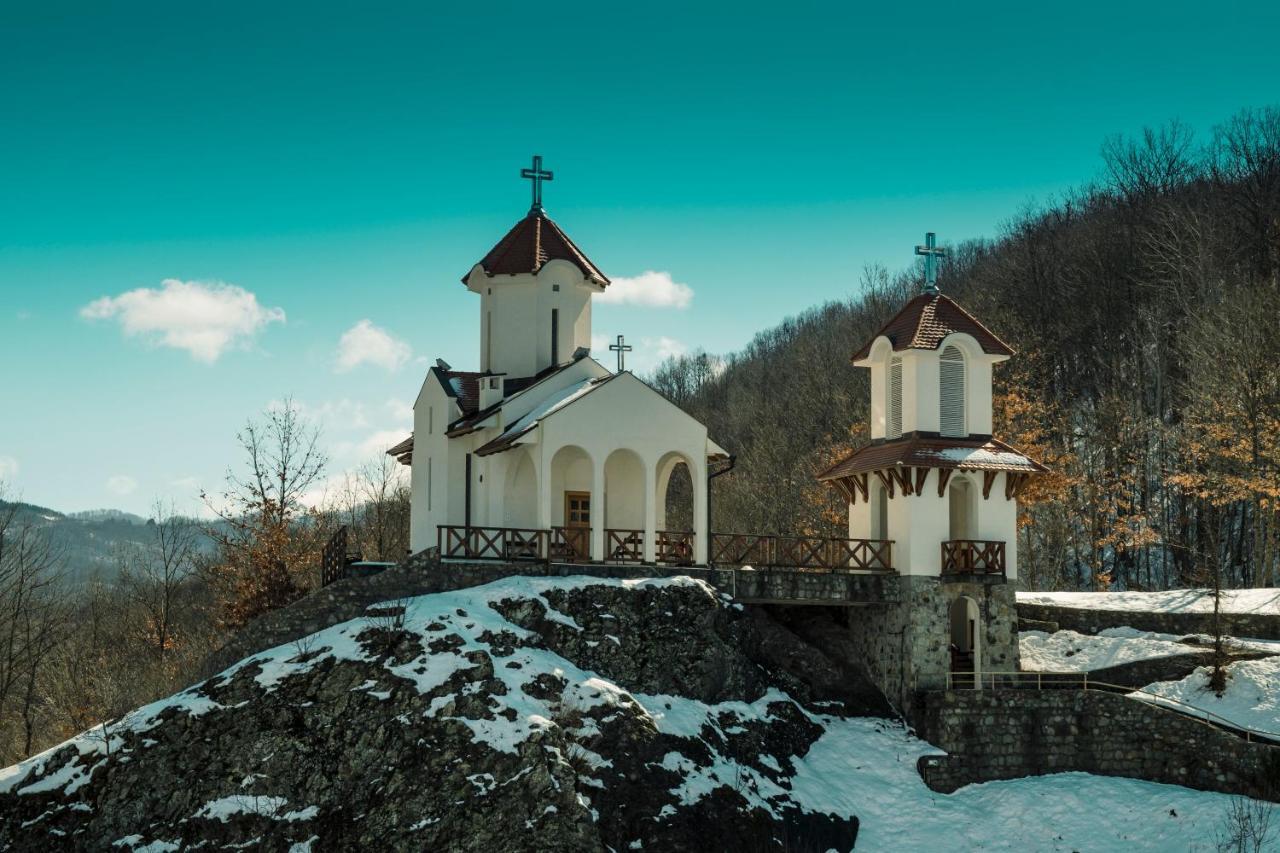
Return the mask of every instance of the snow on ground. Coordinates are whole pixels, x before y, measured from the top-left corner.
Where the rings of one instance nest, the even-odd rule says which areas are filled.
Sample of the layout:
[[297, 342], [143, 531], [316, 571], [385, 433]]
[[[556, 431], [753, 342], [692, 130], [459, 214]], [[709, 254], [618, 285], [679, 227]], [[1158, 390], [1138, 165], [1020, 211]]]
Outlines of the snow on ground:
[[[916, 769], [920, 756], [939, 753], [895, 722], [868, 718], [844, 718], [801, 711], [825, 730], [804, 757], [791, 757], [795, 770], [788, 790], [755, 769], [716, 751], [710, 767], [697, 767], [678, 751], [668, 754], [662, 763], [684, 774], [674, 791], [683, 802], [693, 802], [726, 784], [772, 813], [789, 800], [807, 810], [860, 818], [858, 851], [918, 850], [1117, 851], [1211, 850], [1230, 797], [1144, 781], [1073, 773], [973, 785], [946, 796], [926, 788]], [[503, 699], [516, 712], [510, 721], [500, 714], [492, 721], [463, 719], [477, 738], [497, 750], [512, 751], [535, 731], [554, 725], [546, 704], [518, 688], [536, 672], [553, 673], [568, 681], [564, 699], [584, 708], [597, 704], [633, 707], [648, 715], [661, 732], [701, 739], [704, 724], [716, 728], [770, 720], [770, 705], [791, 700], [775, 689], [754, 702], [726, 702], [711, 706], [685, 697], [635, 694], [544, 649], [518, 648], [512, 658], [521, 668], [497, 667], [494, 677], [512, 680]], [[470, 666], [466, 653], [490, 648], [480, 635], [506, 631], [525, 638], [530, 633], [506, 620], [489, 605], [507, 598], [542, 599], [548, 590], [591, 586], [696, 585], [714, 598], [713, 589], [694, 579], [610, 580], [583, 577], [550, 579], [512, 578], [474, 588], [407, 600], [405, 626], [427, 642], [451, 632], [463, 637], [462, 646], [387, 670], [428, 691], [439, 687], [457, 670]], [[27, 779], [43, 769], [58, 747], [0, 772], [0, 792], [75, 791], [104, 760], [108, 745], [119, 748], [123, 729], [141, 732], [160, 724], [159, 715], [170, 707], [196, 716], [220, 707], [191, 688], [130, 713], [104, 730], [91, 730], [69, 741], [83, 755], [104, 756], [85, 770], [76, 763], [34, 782]], [[364, 617], [328, 628], [302, 641], [281, 646], [235, 664], [221, 678], [254, 664], [262, 666], [255, 679], [264, 691], [330, 657], [370, 660], [356, 637], [378, 620]], [[219, 817], [262, 810], [264, 799], [232, 796], [206, 804], [207, 813]], [[298, 805], [282, 819], [308, 819], [316, 815], [315, 806]], [[266, 810], [276, 814], [287, 806], [273, 799]], [[443, 714], [450, 703], [435, 701], [432, 713]]]
[[[1117, 627], [1100, 630], [1097, 636], [1128, 639], [1161, 640], [1184, 643], [1187, 648], [1211, 648], [1213, 644], [1213, 636], [1205, 634], [1183, 635], [1144, 631], [1129, 627]], [[1225, 649], [1230, 653], [1257, 652], [1280, 655], [1280, 640], [1272, 640], [1223, 636]]]
[[1147, 659], [1167, 657], [1196, 651], [1196, 647], [1160, 638], [1141, 636], [1090, 636], [1067, 630], [1061, 630], [1052, 634], [1040, 631], [1022, 631], [1018, 634], [1021, 669], [1025, 671], [1052, 672], [1067, 672], [1090, 671]]
[[1280, 738], [1280, 656], [1240, 662], [1229, 664], [1227, 686], [1222, 698], [1208, 689], [1210, 667], [1202, 667], [1180, 681], [1159, 682], [1146, 686], [1142, 692], [1130, 694], [1132, 698], [1159, 703], [1162, 698], [1175, 701], [1168, 702], [1183, 711], [1201, 716], [1207, 716], [1206, 711], [1236, 725]]
[[[1207, 613], [1213, 611], [1213, 593], [1206, 589], [1183, 589], [1158, 592], [1117, 591], [1113, 592], [1017, 592], [1016, 597], [1018, 603], [1113, 611], [1119, 610], [1157, 612]], [[1222, 612], [1280, 615], [1280, 588], [1260, 588], [1258, 589], [1224, 590], [1222, 594]]]

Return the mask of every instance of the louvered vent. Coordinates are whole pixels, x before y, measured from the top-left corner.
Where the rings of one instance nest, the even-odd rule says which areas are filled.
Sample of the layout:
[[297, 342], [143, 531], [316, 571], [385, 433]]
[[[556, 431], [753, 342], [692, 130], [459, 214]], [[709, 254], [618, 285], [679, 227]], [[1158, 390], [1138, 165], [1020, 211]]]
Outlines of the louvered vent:
[[887, 419], [886, 428], [887, 438], [894, 439], [899, 438], [902, 433], [902, 361], [900, 357], [892, 357], [889, 365]]
[[940, 434], [949, 437], [963, 437], [967, 435], [965, 412], [965, 363], [963, 354], [955, 346], [947, 346], [941, 355], [940, 378]]

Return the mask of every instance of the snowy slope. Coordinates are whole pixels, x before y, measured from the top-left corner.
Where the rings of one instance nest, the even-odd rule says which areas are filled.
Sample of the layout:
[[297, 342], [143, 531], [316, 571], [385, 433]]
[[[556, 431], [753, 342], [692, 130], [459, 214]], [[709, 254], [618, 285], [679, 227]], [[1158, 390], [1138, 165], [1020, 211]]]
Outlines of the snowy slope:
[[[711, 837], [689, 816], [741, 800], [757, 814], [778, 819], [798, 812], [859, 820], [858, 851], [953, 850], [1086, 851], [1210, 850], [1229, 797], [1133, 780], [1071, 774], [989, 783], [942, 795], [926, 789], [916, 770], [919, 757], [938, 752], [892, 721], [843, 716], [799, 703], [775, 685], [716, 701], [631, 689], [605, 671], [627, 672], [636, 649], [662, 648], [649, 669], [678, 671], [689, 664], [677, 654], [713, 624], [743, 618], [707, 586], [692, 580], [519, 579], [408, 600], [395, 653], [375, 642], [382, 617], [353, 620], [241, 662], [209, 682], [135, 711], [105, 732], [94, 730], [0, 773], [0, 837], [6, 824], [25, 843], [111, 827], [116, 849], [194, 849], [193, 837], [210, 850], [260, 844], [265, 838], [328, 850], [322, 833], [344, 831], [379, 839], [394, 831], [393, 849], [440, 849], [462, 844], [460, 835], [440, 835], [453, 823], [471, 839], [523, 793], [543, 797], [520, 833], [504, 830], [509, 846], [535, 850], [553, 837], [567, 849], [603, 849], [594, 832], [651, 793], [655, 811], [628, 824], [632, 849], [673, 849], [671, 840], [643, 842], [665, 823], [691, 827], [684, 849], [707, 849]], [[322, 729], [350, 733], [361, 745], [376, 734], [375, 764], [392, 762], [409, 748], [387, 740], [403, 727], [446, 769], [407, 766], [373, 781], [379, 788], [353, 824], [334, 801], [309, 792], [318, 783], [301, 754], [276, 755], [293, 741], [246, 728], [246, 719], [292, 731], [327, 704], [349, 708]], [[219, 757], [238, 748], [237, 737], [248, 737], [243, 759], [264, 762], [227, 781], [201, 758], [198, 771], [176, 775], [178, 788], [150, 790], [175, 774], [161, 759], [216, 738]], [[721, 844], [738, 812], [710, 811]], [[637, 646], [636, 633], [671, 635], [668, 647]], [[432, 800], [449, 774], [466, 773], [462, 786]], [[434, 745], [457, 731], [468, 737], [444, 756]], [[644, 773], [642, 786], [618, 799], [620, 789], [634, 773]], [[622, 611], [634, 597], [641, 623]], [[557, 821], [550, 836], [535, 835], [547, 821]], [[649, 743], [658, 750], [631, 767]], [[337, 776], [355, 772], [343, 756]], [[693, 662], [710, 654], [698, 645]]]
[[1130, 694], [1135, 698], [1158, 702], [1161, 697], [1186, 704], [1174, 706], [1185, 712], [1196, 714], [1201, 709], [1237, 725], [1280, 738], [1280, 656], [1261, 659], [1236, 662], [1227, 666], [1228, 677], [1226, 691], [1220, 698], [1208, 688], [1210, 667], [1202, 667], [1182, 680], [1171, 682], [1159, 682], [1146, 686], [1141, 693]]
[[1023, 671], [1058, 672], [1090, 671], [1146, 659], [1166, 657], [1197, 651], [1196, 647], [1161, 638], [1145, 636], [1114, 636], [1104, 632], [1097, 636], [1084, 635], [1070, 630], [1062, 630], [1051, 634], [1039, 631], [1021, 631], [1018, 636], [1021, 667]]
[[[1125, 611], [1207, 613], [1213, 612], [1213, 597], [1211, 591], [1204, 589], [1185, 589], [1156, 592], [1020, 592], [1016, 594], [1018, 603], [1113, 611]], [[1261, 589], [1223, 590], [1222, 612], [1280, 615], [1280, 588], [1259, 588]]]

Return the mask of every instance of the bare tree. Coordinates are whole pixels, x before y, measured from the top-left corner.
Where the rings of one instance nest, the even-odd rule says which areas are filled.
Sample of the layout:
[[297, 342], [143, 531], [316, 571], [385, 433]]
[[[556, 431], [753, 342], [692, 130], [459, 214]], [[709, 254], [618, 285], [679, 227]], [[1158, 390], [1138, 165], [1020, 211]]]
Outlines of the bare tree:
[[119, 582], [129, 600], [140, 612], [143, 618], [142, 635], [158, 657], [164, 657], [174, 644], [175, 625], [186, 600], [181, 591], [193, 574], [198, 530], [191, 521], [176, 514], [174, 508], [158, 500], [153, 505], [153, 517], [148, 523], [153, 538], [150, 543], [127, 548], [118, 555], [120, 565]]
[[213, 579], [223, 593], [226, 619], [236, 625], [270, 609], [288, 604], [306, 590], [316, 562], [320, 544], [318, 527], [308, 523], [309, 510], [303, 501], [322, 478], [328, 459], [319, 446], [319, 430], [306, 423], [293, 401], [289, 399], [267, 410], [262, 421], [249, 421], [237, 436], [245, 456], [241, 469], [228, 469], [225, 489], [216, 499], [203, 492], [202, 497], [220, 521], [205, 528], [220, 550], [213, 566]]

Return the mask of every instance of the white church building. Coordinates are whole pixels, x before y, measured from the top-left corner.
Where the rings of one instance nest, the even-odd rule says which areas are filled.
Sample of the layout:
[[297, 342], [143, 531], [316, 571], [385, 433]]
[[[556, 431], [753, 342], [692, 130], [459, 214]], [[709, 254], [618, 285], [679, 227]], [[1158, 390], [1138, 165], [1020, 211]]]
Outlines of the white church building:
[[[441, 360], [428, 370], [415, 402], [413, 436], [388, 451], [411, 468], [411, 550], [440, 547], [441, 555], [472, 558], [706, 564], [708, 544], [708, 464], [728, 455], [708, 437], [706, 428], [629, 371], [612, 372], [591, 356], [593, 298], [611, 285], [609, 279], [547, 215], [541, 204], [541, 182], [552, 177], [535, 157], [534, 169], [522, 171], [534, 183], [534, 206], [461, 279], [478, 300], [479, 315], [478, 370], [457, 370]], [[679, 465], [686, 465], [692, 489], [692, 529], [668, 530], [666, 515], [668, 484]]]

